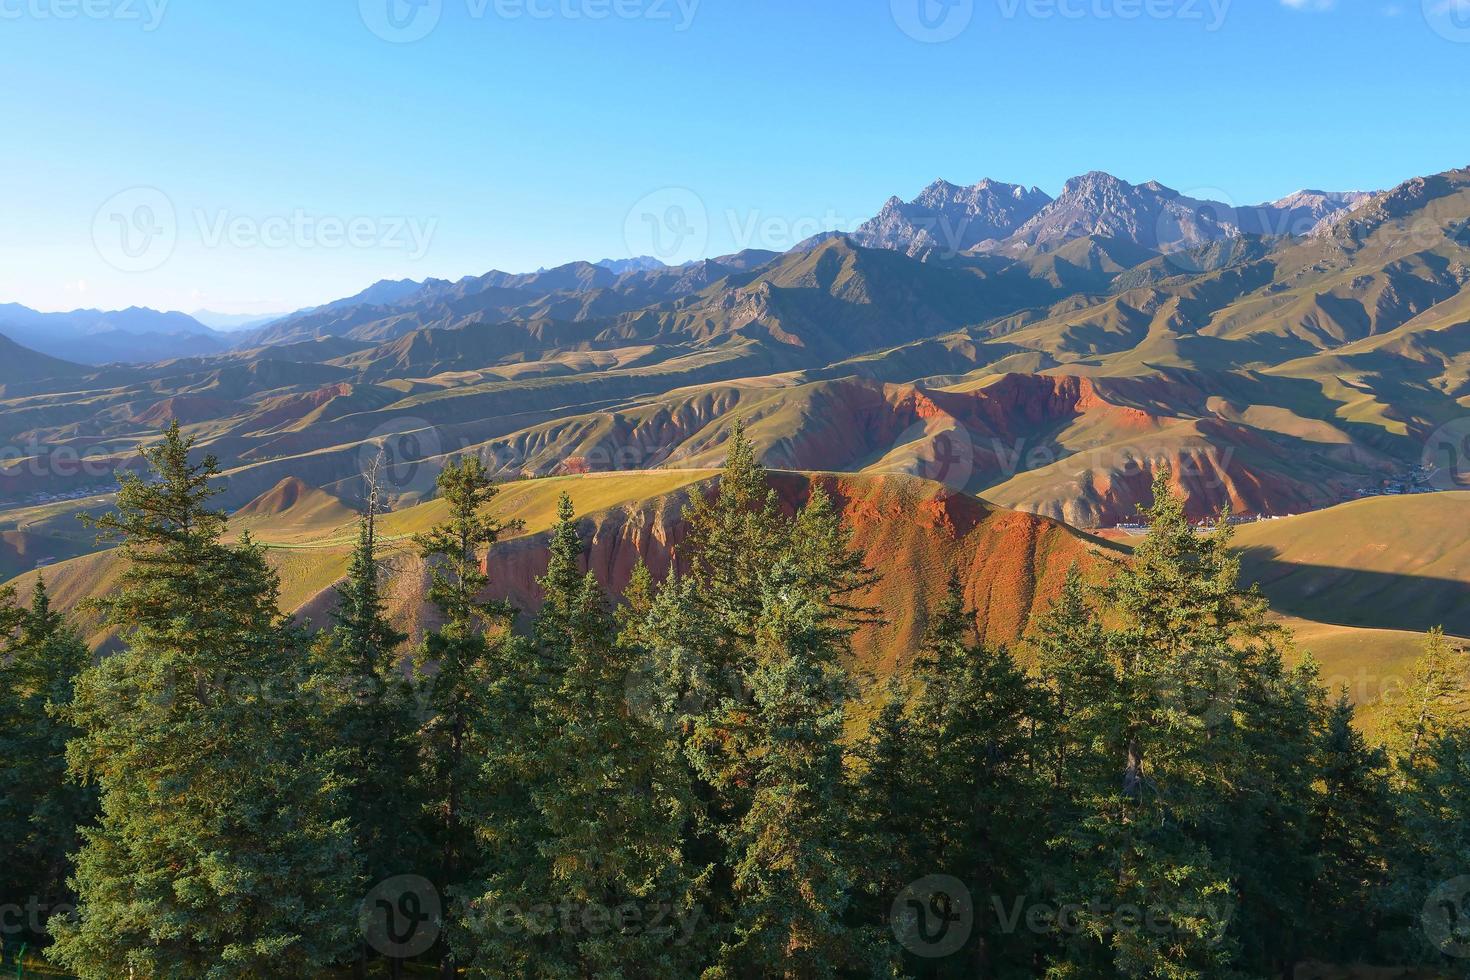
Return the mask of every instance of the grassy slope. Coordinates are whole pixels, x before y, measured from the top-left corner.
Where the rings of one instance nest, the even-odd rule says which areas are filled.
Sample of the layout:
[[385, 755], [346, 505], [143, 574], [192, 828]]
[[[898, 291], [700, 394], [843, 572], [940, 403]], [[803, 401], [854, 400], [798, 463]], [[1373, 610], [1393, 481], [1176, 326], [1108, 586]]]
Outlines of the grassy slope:
[[[874, 670], [891, 670], [911, 656], [924, 627], [923, 607], [938, 600], [951, 574], [959, 575], [992, 643], [1017, 639], [1034, 613], [1054, 594], [1071, 564], [1106, 546], [1053, 522], [996, 508], [913, 477], [778, 473], [773, 480], [788, 506], [798, 505], [816, 480], [827, 486], [854, 532], [854, 541], [884, 578], [862, 599], [883, 609], [889, 625], [865, 631], [857, 640], [859, 659]], [[715, 475], [709, 470], [678, 470], [552, 478], [505, 485], [494, 509], [501, 518], [525, 523], [498, 551], [491, 578], [525, 609], [537, 601], [533, 581], [544, 569], [544, 534], [553, 523], [557, 497], [566, 490], [591, 533], [590, 564], [613, 590], [620, 589], [638, 556], [646, 557], [657, 575], [666, 564], [669, 545], [682, 539], [677, 517], [686, 494]], [[270, 548], [270, 560], [281, 576], [282, 606], [325, 622], [329, 589], [344, 576], [355, 532], [352, 520], [318, 493], [307, 494], [281, 513], [251, 513], [232, 521], [232, 534], [247, 531]], [[436, 500], [385, 515], [379, 532], [395, 572], [393, 606], [410, 629], [422, 623], [420, 568], [413, 554], [412, 537], [444, 518], [443, 504]], [[105, 551], [65, 561], [43, 572], [66, 609], [115, 582], [119, 567], [115, 552]], [[82, 622], [92, 641], [99, 642], [95, 617], [83, 615]], [[36, 576], [29, 572], [16, 580], [24, 594]]]
[[1251, 579], [1259, 581], [1277, 609], [1290, 614], [1346, 626], [1389, 628], [1422, 631], [1441, 624], [1456, 635], [1470, 635], [1470, 492], [1371, 498], [1300, 516], [1242, 527], [1236, 539], [1245, 553], [1245, 571]]

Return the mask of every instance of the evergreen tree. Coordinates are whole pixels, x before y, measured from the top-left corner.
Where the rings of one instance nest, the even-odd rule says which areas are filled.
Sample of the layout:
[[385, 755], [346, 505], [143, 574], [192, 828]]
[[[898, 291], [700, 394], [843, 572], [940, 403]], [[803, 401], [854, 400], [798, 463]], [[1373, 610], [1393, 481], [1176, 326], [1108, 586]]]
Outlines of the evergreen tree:
[[297, 693], [304, 679], [302, 639], [279, 615], [276, 580], [260, 548], [247, 538], [234, 547], [221, 541], [225, 517], [208, 507], [218, 466], [212, 457], [191, 463], [190, 446], [175, 422], [145, 456], [159, 482], [126, 476], [116, 511], [95, 521], [104, 537], [119, 540], [126, 564], [117, 589], [100, 603], [108, 624], [121, 629], [126, 648], [80, 675], [68, 719], [81, 733], [67, 748], [71, 770], [101, 789], [101, 824], [86, 830], [73, 881], [80, 900], [77, 915], [53, 924], [55, 958], [83, 978], [306, 975], [342, 958], [355, 932], [356, 870], [346, 826], [333, 821], [329, 772], [312, 754], [308, 710]]
[[926, 810], [929, 801], [920, 794], [925, 788], [923, 776], [931, 760], [929, 749], [916, 735], [910, 713], [913, 694], [911, 686], [895, 676], [885, 685], [882, 704], [866, 736], [854, 752], [857, 769], [849, 799], [855, 851], [863, 858], [858, 864], [852, 919], [860, 926], [874, 929], [880, 940], [894, 928], [889, 916], [893, 901], [911, 882], [935, 871]]
[[[922, 836], [930, 844], [919, 873], [943, 873], [964, 881], [983, 911], [1016, 906], [1030, 898], [1023, 868], [1028, 855], [1040, 842], [1033, 814], [1040, 808], [1030, 755], [1030, 719], [1036, 712], [1030, 684], [1006, 651], [987, 648], [975, 638], [974, 616], [966, 611], [959, 581], [952, 578], [942, 604], [930, 621], [916, 666], [917, 695], [913, 709], [912, 736], [927, 749], [913, 803], [926, 818]], [[992, 976], [1030, 958], [1025, 934], [1004, 931], [999, 917], [982, 916], [965, 948], [944, 966], [958, 976]]]
[[[339, 588], [333, 628], [319, 636], [313, 646], [313, 673], [306, 688], [317, 703], [321, 745], [332, 762], [345, 818], [351, 826], [355, 852], [361, 869], [360, 892], [365, 893], [376, 884], [411, 869], [424, 844], [413, 816], [417, 717], [411, 690], [403, 674], [401, 647], [407, 637], [389, 622], [382, 594], [382, 579], [376, 536], [376, 490], [358, 521], [358, 534], [345, 581]], [[367, 951], [363, 946], [356, 963], [357, 976], [364, 976]]]
[[1429, 963], [1450, 976], [1470, 978], [1470, 859], [1470, 746], [1470, 728], [1463, 726], [1439, 731], [1421, 743], [1412, 765], [1403, 765], [1400, 796], [1399, 832], [1394, 840], [1392, 878], [1384, 900], [1390, 914], [1383, 938], [1391, 963]]
[[1430, 632], [1405, 684], [1389, 704], [1386, 721], [1388, 750], [1401, 769], [1412, 769], [1423, 763], [1429, 746], [1439, 737], [1463, 727], [1470, 719], [1470, 659], [1452, 644], [1441, 627]]
[[548, 573], [539, 581], [546, 597], [533, 626], [542, 661], [552, 666], [534, 703], [538, 729], [530, 800], [539, 839], [535, 861], [500, 874], [479, 907], [492, 909], [508, 901], [520, 910], [551, 897], [569, 912], [547, 931], [527, 920], [507, 942], [493, 927], [474, 966], [488, 975], [534, 974], [549, 977], [622, 976], [676, 977], [689, 975], [697, 950], [684, 935], [635, 923], [618, 928], [608, 922], [615, 910], [636, 909], [640, 920], [672, 914], [668, 922], [688, 922], [697, 909], [682, 852], [682, 830], [689, 810], [687, 778], [671, 734], [630, 712], [626, 687], [639, 651], [617, 642], [617, 623], [594, 576], [580, 572], [583, 549], [570, 499], [563, 495], [552, 535]]
[[1385, 944], [1394, 961], [1426, 963], [1460, 969], [1456, 976], [1470, 976], [1463, 957], [1470, 949], [1470, 839], [1470, 715], [1466, 711], [1466, 656], [1438, 629], [1428, 636], [1408, 682], [1388, 708], [1386, 741], [1394, 769], [1398, 828], [1391, 849], [1391, 878], [1383, 899], [1390, 927], [1385, 930]]
[[37, 579], [28, 610], [14, 605], [14, 589], [0, 590], [0, 831], [8, 855], [0, 875], [0, 894], [5, 896], [3, 903], [27, 908], [26, 919], [19, 926], [22, 940], [36, 945], [45, 939], [44, 924], [47, 916], [70, 905], [73, 897], [67, 884], [69, 857], [80, 845], [80, 828], [93, 822], [96, 809], [95, 792], [67, 778], [66, 742], [77, 734], [62, 716], [72, 700], [75, 679], [91, 660], [88, 648], [52, 608], [44, 578]]
[[1381, 926], [1377, 908], [1387, 872], [1387, 856], [1396, 830], [1387, 759], [1382, 749], [1371, 747], [1354, 725], [1354, 708], [1345, 691], [1331, 707], [1319, 737], [1315, 769], [1320, 779], [1311, 820], [1315, 833], [1312, 849], [1316, 877], [1306, 896], [1306, 904], [1282, 924], [1303, 938], [1303, 955], [1323, 962], [1366, 962], [1374, 955]]
[[1080, 569], [1075, 565], [1070, 568], [1059, 597], [1037, 619], [1028, 637], [1040, 682], [1035, 714], [1037, 740], [1034, 747], [1039, 769], [1053, 790], [1048, 795], [1054, 820], [1069, 819], [1069, 815], [1055, 809], [1064, 805], [1065, 789], [1072, 786], [1077, 772], [1106, 763], [1096, 756], [1097, 746], [1091, 739], [1106, 721], [1097, 715], [1108, 703], [1097, 694], [1115, 682], [1113, 668], [1107, 657], [1103, 630], [1088, 602], [1087, 591]]
[[719, 964], [706, 975], [717, 978], [753, 976], [835, 977], [858, 967], [869, 954], [846, 920], [853, 875], [846, 842], [842, 743], [849, 684], [838, 660], [839, 634], [823, 623], [822, 610], [802, 593], [800, 569], [785, 561], [772, 570], [761, 594], [763, 610], [756, 623], [756, 662], [749, 675], [750, 701], [725, 698], [716, 711], [699, 722], [705, 746], [717, 739], [729, 743], [723, 755], [701, 754], [701, 774], [723, 793], [743, 788], [750, 801], [733, 823], [722, 828], [732, 864], [734, 893], [738, 901], [733, 934], [720, 951]]
[[798, 512], [790, 528], [789, 550], [797, 578], [797, 586], [818, 606], [825, 624], [834, 629], [845, 640], [864, 626], [882, 625], [880, 609], [856, 604], [858, 593], [875, 585], [880, 578], [867, 567], [864, 555], [852, 548], [851, 535], [826, 488], [814, 481], [808, 500]]
[[1228, 712], [1222, 706], [1212, 718], [1211, 737], [1228, 740], [1232, 753], [1215, 786], [1223, 808], [1223, 821], [1210, 841], [1211, 853], [1230, 867], [1234, 881], [1237, 909], [1230, 925], [1239, 965], [1252, 972], [1291, 974], [1319, 938], [1301, 929], [1302, 915], [1314, 899], [1336, 903], [1322, 888], [1320, 851], [1331, 843], [1315, 819], [1321, 803], [1321, 734], [1328, 721], [1325, 691], [1319, 686], [1316, 663], [1308, 657], [1296, 669], [1286, 667], [1283, 655], [1284, 634], [1267, 623], [1265, 602], [1247, 593], [1238, 604], [1227, 655], [1230, 681]]
[[[502, 668], [505, 657], [519, 646], [508, 634], [514, 611], [506, 602], [483, 599], [490, 580], [482, 563], [503, 534], [519, 526], [518, 522], [504, 522], [486, 511], [499, 492], [479, 456], [470, 456], [446, 466], [436, 482], [449, 517], [415, 540], [430, 573], [429, 599], [443, 616], [443, 626], [427, 632], [416, 661], [427, 715], [418, 734], [421, 769], [420, 790], [424, 808], [432, 823], [438, 857], [437, 881], [446, 891], [445, 921], [456, 927], [464, 922], [464, 912], [457, 907], [457, 896], [482, 874], [475, 864], [476, 814], [484, 810], [484, 790], [479, 777], [498, 743], [495, 726], [504, 714], [496, 708], [497, 690], [511, 672]], [[441, 975], [454, 977], [454, 949], [467, 956], [465, 944], [473, 939], [462, 930], [451, 930], [441, 957]]]
[[[1230, 868], [1208, 845], [1225, 823], [1225, 777], [1237, 755], [1230, 717], [1233, 690], [1229, 651], [1243, 614], [1224, 521], [1212, 535], [1196, 536], [1163, 472], [1154, 483], [1155, 502], [1145, 515], [1151, 530], [1130, 561], [1094, 593], [1100, 631], [1095, 637], [1078, 610], [1062, 611], [1050, 621], [1068, 630], [1041, 639], [1059, 654], [1083, 641], [1072, 676], [1087, 679], [1100, 669], [1094, 644], [1099, 642], [1109, 676], [1091, 689], [1066, 683], [1075, 693], [1066, 742], [1084, 751], [1069, 758], [1053, 845], [1056, 859], [1049, 874], [1062, 902], [1080, 906], [1061, 958], [1067, 969], [1135, 977], [1216, 976], [1233, 958], [1226, 931], [1233, 914]], [[1118, 910], [1137, 910], [1144, 919], [1135, 921]]]
[[708, 497], [695, 492], [683, 515], [689, 533], [678, 551], [687, 563], [697, 608], [717, 627], [721, 646], [712, 652], [719, 660], [711, 666], [720, 671], [734, 667], [740, 658], [735, 646], [750, 643], [761, 608], [761, 587], [773, 563], [788, 551], [792, 523], [784, 513], [739, 419], [732, 425], [726, 461], [715, 494]]

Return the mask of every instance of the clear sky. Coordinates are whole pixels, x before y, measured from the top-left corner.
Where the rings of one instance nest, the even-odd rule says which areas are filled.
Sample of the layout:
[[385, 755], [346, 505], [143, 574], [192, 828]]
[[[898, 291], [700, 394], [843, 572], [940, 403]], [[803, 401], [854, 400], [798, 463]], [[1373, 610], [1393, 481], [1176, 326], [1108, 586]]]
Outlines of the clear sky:
[[248, 0], [0, 0], [0, 216], [0, 299], [47, 309], [140, 306], [273, 313], [345, 296], [380, 278], [452, 277], [656, 251], [677, 260], [749, 247], [784, 248], [822, 228], [855, 226], [895, 194], [910, 198], [936, 176], [967, 184], [989, 176], [1058, 191], [1065, 178], [1094, 168], [1244, 205], [1302, 188], [1372, 189], [1470, 162], [1470, 0]]

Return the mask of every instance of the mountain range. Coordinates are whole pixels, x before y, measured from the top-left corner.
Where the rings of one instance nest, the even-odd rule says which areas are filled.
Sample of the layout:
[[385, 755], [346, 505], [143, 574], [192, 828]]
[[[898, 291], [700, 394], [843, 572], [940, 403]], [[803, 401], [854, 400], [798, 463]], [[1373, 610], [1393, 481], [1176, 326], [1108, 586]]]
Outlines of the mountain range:
[[133, 307], [119, 311], [84, 309], [46, 314], [15, 303], [0, 304], [0, 332], [11, 340], [54, 358], [94, 365], [121, 362], [150, 362], [178, 356], [195, 356], [222, 353], [232, 346], [226, 336], [186, 314]]
[[[572, 264], [527, 274], [493, 272], [452, 282], [441, 279], [381, 281], [352, 296], [289, 314], [237, 316], [200, 311], [193, 315], [136, 308], [120, 311], [77, 310], [66, 313], [41, 313], [16, 304], [0, 305], [0, 333], [43, 354], [87, 364], [142, 363], [331, 335], [373, 341], [389, 340], [415, 329], [452, 327], [490, 320], [557, 319], [579, 321], [634, 311], [691, 295], [735, 273], [748, 271], [776, 258], [775, 253], [754, 250], [671, 268], [650, 257]], [[908, 203], [892, 197], [876, 216], [845, 237], [856, 246], [897, 251], [914, 258], [981, 258], [988, 254], [1019, 258], [1054, 251], [1080, 239], [1105, 239], [1115, 248], [1129, 244], [1158, 253], [1176, 252], [1243, 236], [1304, 235], [1369, 198], [1367, 194], [1302, 191], [1274, 203], [1238, 209], [1223, 202], [1191, 199], [1155, 182], [1133, 185], [1104, 173], [1095, 172], [1069, 180], [1055, 200], [1041, 190], [986, 179], [968, 188], [937, 180]], [[798, 246], [797, 252], [809, 251], [839, 236], [828, 234]]]
[[[1361, 648], [1365, 627], [1392, 628], [1394, 651], [1412, 649], [1412, 638], [1470, 600], [1470, 576], [1451, 517], [1469, 496], [1416, 490], [1470, 490], [1470, 168], [1417, 178], [1370, 196], [1308, 192], [1233, 213], [1151, 184], [1129, 185], [1098, 173], [1074, 179], [1057, 199], [1013, 184], [933, 185], [911, 203], [894, 202], [852, 235], [826, 235], [785, 253], [749, 251], [669, 268], [651, 260], [580, 262], [532, 273], [376, 283], [356, 295], [224, 335], [183, 314], [0, 311], [0, 450], [0, 571], [15, 575], [51, 562], [68, 602], [106, 584], [107, 557], [72, 515], [108, 507], [117, 469], [138, 467], [137, 448], [176, 419], [225, 472], [222, 504], [263, 540], [283, 545], [278, 560], [297, 611], [321, 616], [370, 470], [378, 469], [385, 500], [408, 533], [434, 513], [434, 476], [453, 455], [478, 452], [537, 519], [550, 521], [556, 486], [583, 493], [599, 569], [615, 587], [635, 555], [666, 568], [679, 538], [678, 503], [707, 479], [738, 419], [793, 503], [813, 480], [832, 481], [860, 534], [898, 578], [921, 565], [926, 589], [957, 573], [979, 607], [1016, 636], [1070, 561], [1107, 556], [1148, 495], [1153, 475], [1167, 464], [1193, 518], [1228, 507], [1242, 519], [1308, 514], [1251, 527], [1248, 566], [1283, 616], [1298, 617], [1328, 649]], [[80, 355], [129, 340], [172, 347], [145, 362], [90, 364]], [[1399, 613], [1335, 621], [1320, 589], [1387, 598], [1364, 606]], [[920, 628], [916, 595], [900, 591], [880, 597], [910, 632]], [[511, 563], [503, 577], [518, 599], [533, 603], [535, 568]], [[410, 627], [422, 608], [410, 574], [400, 605]]]

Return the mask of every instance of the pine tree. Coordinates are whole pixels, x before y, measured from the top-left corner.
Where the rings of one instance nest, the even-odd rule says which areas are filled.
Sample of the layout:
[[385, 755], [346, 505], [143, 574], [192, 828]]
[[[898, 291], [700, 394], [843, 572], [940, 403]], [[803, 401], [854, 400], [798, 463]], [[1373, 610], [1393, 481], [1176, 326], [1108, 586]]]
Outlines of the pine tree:
[[[1241, 617], [1241, 600], [1224, 520], [1213, 535], [1196, 536], [1163, 471], [1154, 484], [1155, 503], [1145, 514], [1151, 530], [1130, 561], [1094, 593], [1100, 636], [1073, 610], [1055, 621], [1079, 627], [1085, 640], [1075, 676], [1090, 677], [1099, 669], [1090, 645], [1100, 640], [1109, 676], [1092, 689], [1076, 686], [1066, 742], [1087, 750], [1069, 760], [1060, 811], [1069, 816], [1056, 825], [1051, 872], [1060, 901], [1082, 906], [1061, 957], [1071, 968], [1134, 977], [1210, 977], [1231, 961], [1233, 951], [1226, 931], [1233, 914], [1229, 865], [1208, 846], [1224, 820], [1225, 775], [1238, 755], [1230, 722], [1234, 689], [1228, 652]], [[1152, 916], [1149, 925], [1120, 920], [1118, 909], [1137, 909]], [[1050, 640], [1060, 653], [1078, 642], [1064, 632]]]
[[739, 658], [733, 646], [751, 641], [760, 607], [761, 586], [773, 563], [788, 551], [792, 522], [784, 514], [741, 424], [738, 420], [732, 425], [727, 456], [715, 494], [709, 497], [695, 493], [683, 516], [689, 533], [678, 551], [687, 563], [699, 609], [718, 627], [721, 643], [714, 669], [723, 670]]
[[1065, 807], [1065, 789], [1073, 785], [1076, 772], [1106, 764], [1095, 756], [1098, 747], [1091, 738], [1105, 721], [1096, 714], [1105, 704], [1097, 695], [1116, 681], [1107, 655], [1103, 630], [1088, 602], [1087, 590], [1079, 567], [1071, 566], [1059, 597], [1037, 619], [1028, 635], [1040, 684], [1035, 712], [1038, 765], [1053, 791], [1048, 794], [1054, 820], [1070, 819], [1059, 807]]
[[1378, 912], [1380, 892], [1386, 881], [1389, 846], [1396, 832], [1387, 758], [1382, 750], [1371, 746], [1354, 725], [1355, 708], [1345, 692], [1333, 703], [1318, 736], [1318, 748], [1314, 766], [1320, 780], [1310, 821], [1315, 833], [1311, 848], [1316, 877], [1303, 905], [1283, 924], [1304, 939], [1302, 955], [1324, 962], [1368, 962], [1373, 955], [1381, 928]]
[[1464, 954], [1470, 950], [1470, 874], [1470, 819], [1470, 728], [1463, 725], [1439, 730], [1420, 744], [1413, 765], [1404, 765], [1399, 798], [1398, 832], [1393, 842], [1391, 883], [1383, 899], [1388, 911], [1388, 926], [1383, 931], [1391, 962], [1435, 965], [1446, 976], [1470, 977], [1470, 966]]
[[1325, 691], [1319, 685], [1317, 665], [1309, 656], [1296, 668], [1287, 668], [1282, 648], [1285, 637], [1266, 622], [1266, 604], [1254, 595], [1243, 596], [1227, 652], [1231, 682], [1229, 712], [1212, 715], [1211, 737], [1226, 740], [1231, 752], [1216, 784], [1224, 817], [1209, 842], [1212, 854], [1230, 868], [1235, 885], [1237, 910], [1231, 924], [1238, 965], [1252, 972], [1291, 973], [1305, 956], [1314, 937], [1306, 935], [1299, 922], [1314, 897], [1323, 897], [1319, 855], [1326, 842], [1316, 821], [1320, 800], [1322, 730], [1329, 720]]
[[0, 827], [8, 857], [0, 876], [0, 892], [9, 903], [34, 908], [36, 915], [22, 923], [22, 939], [34, 945], [44, 941], [44, 917], [71, 904], [73, 897], [66, 882], [70, 854], [80, 846], [80, 828], [92, 824], [96, 809], [95, 792], [67, 778], [66, 742], [77, 733], [62, 717], [72, 699], [75, 679], [91, 660], [88, 648], [52, 608], [44, 579], [37, 578], [28, 610], [15, 606], [13, 589], [0, 590]]
[[1470, 720], [1466, 707], [1466, 656], [1439, 630], [1431, 631], [1403, 689], [1389, 706], [1386, 741], [1394, 772], [1398, 831], [1392, 840], [1390, 882], [1382, 900], [1389, 920], [1385, 940], [1396, 961], [1433, 964], [1458, 976], [1469, 976], [1462, 953], [1469, 947], [1470, 880], [1466, 879], [1470, 858]]
[[[930, 747], [913, 803], [926, 818], [922, 835], [930, 844], [921, 866], [963, 881], [984, 909], [1015, 905], [1028, 897], [1023, 863], [1040, 840], [1029, 832], [1037, 826], [1029, 817], [1039, 809], [1030, 752], [1030, 719], [1036, 712], [1032, 687], [1006, 651], [987, 648], [975, 638], [974, 616], [966, 611], [959, 581], [951, 578], [945, 599], [929, 623], [914, 674], [918, 691], [913, 710], [912, 736], [917, 744]], [[980, 921], [965, 949], [949, 965], [960, 975], [989, 976], [1001, 969], [1000, 957], [1023, 963], [1029, 954], [1022, 935], [1001, 933], [1001, 923], [988, 917]]]
[[1388, 751], [1401, 769], [1412, 769], [1425, 762], [1425, 752], [1438, 737], [1464, 726], [1470, 718], [1470, 658], [1452, 644], [1441, 627], [1430, 632], [1405, 684], [1389, 704], [1386, 722]]
[[[376, 537], [376, 490], [358, 521], [358, 535], [344, 583], [339, 586], [333, 628], [319, 636], [313, 645], [312, 674], [306, 690], [317, 702], [321, 745], [333, 764], [344, 816], [351, 826], [355, 851], [362, 873], [358, 888], [363, 894], [380, 882], [411, 870], [424, 843], [415, 820], [416, 711], [411, 691], [402, 670], [401, 646], [408, 637], [389, 622], [382, 594], [382, 577]], [[357, 976], [364, 976], [367, 951], [363, 946], [356, 963]]]
[[881, 611], [874, 607], [855, 605], [859, 593], [877, 584], [879, 578], [866, 564], [865, 556], [852, 548], [851, 535], [826, 488], [814, 481], [807, 501], [797, 514], [790, 528], [789, 552], [797, 577], [797, 585], [819, 608], [825, 624], [835, 629], [845, 640], [861, 628], [882, 624]]
[[85, 830], [74, 879], [80, 905], [75, 916], [53, 924], [55, 958], [84, 979], [138, 976], [221, 978], [310, 973], [342, 958], [355, 932], [356, 875], [347, 828], [333, 820], [329, 773], [311, 751], [309, 711], [298, 694], [303, 679], [304, 643], [277, 611], [277, 583], [261, 548], [247, 538], [234, 547], [221, 542], [225, 518], [208, 507], [218, 466], [213, 458], [190, 462], [191, 443], [174, 423], [145, 456], [159, 482], [127, 476], [118, 497], [118, 510], [95, 521], [105, 537], [119, 540], [126, 565], [117, 590], [101, 603], [108, 624], [121, 629], [126, 648], [81, 674], [67, 719], [82, 732], [67, 748], [72, 773], [100, 787], [101, 824]]
[[[514, 611], [507, 603], [482, 598], [490, 582], [482, 562], [503, 534], [520, 526], [518, 522], [504, 522], [486, 511], [499, 492], [479, 456], [470, 456], [446, 466], [437, 479], [438, 489], [448, 511], [447, 520], [415, 539], [430, 574], [429, 600], [439, 609], [445, 623], [426, 634], [416, 662], [428, 717], [418, 731], [423, 805], [434, 827], [438, 856], [437, 882], [447, 891], [445, 921], [456, 928], [466, 920], [455, 894], [469, 889], [482, 872], [474, 866], [476, 815], [484, 792], [479, 777], [497, 742], [495, 726], [504, 713], [495, 706], [497, 688], [512, 672], [501, 668], [507, 653], [519, 646], [508, 634]], [[454, 976], [454, 949], [466, 957], [472, 937], [452, 928], [441, 957], [441, 974], [448, 979]]]
[[540, 839], [535, 862], [500, 875], [494, 892], [478, 903], [486, 909], [507, 901], [522, 909], [550, 898], [571, 911], [556, 927], [539, 935], [530, 923], [507, 942], [493, 930], [475, 967], [495, 975], [679, 977], [689, 975], [697, 948], [686, 944], [686, 936], [638, 927], [615, 929], [606, 920], [614, 910], [636, 908], [640, 918], [672, 913], [682, 923], [695, 911], [692, 875], [686, 870], [681, 845], [689, 807], [687, 778], [671, 734], [630, 712], [626, 687], [639, 652], [617, 642], [617, 623], [594, 576], [580, 573], [583, 548], [570, 499], [563, 494], [552, 534], [548, 572], [540, 581], [545, 597], [533, 634], [550, 669], [535, 702], [538, 735], [530, 801]]
[[924, 777], [930, 759], [927, 746], [916, 735], [910, 714], [913, 693], [910, 685], [895, 676], [884, 687], [882, 704], [866, 736], [854, 753], [857, 769], [849, 799], [855, 850], [865, 858], [858, 864], [853, 918], [859, 925], [873, 929], [880, 937], [894, 928], [889, 916], [893, 901], [909, 883], [935, 871], [932, 843], [927, 836], [931, 823], [926, 819], [928, 800], [921, 795], [926, 787]]
[[860, 965], [869, 954], [846, 920], [853, 877], [845, 821], [842, 735], [849, 696], [848, 682], [838, 660], [840, 634], [823, 623], [822, 610], [802, 594], [800, 569], [785, 561], [772, 570], [761, 594], [763, 608], [756, 625], [756, 662], [749, 675], [750, 701], [725, 698], [718, 710], [699, 722], [706, 735], [730, 741], [725, 757], [703, 756], [703, 776], [722, 792], [743, 786], [750, 803], [723, 832], [731, 857], [737, 908], [732, 937], [721, 949], [718, 966], [706, 975], [718, 978], [752, 976], [835, 977]]

